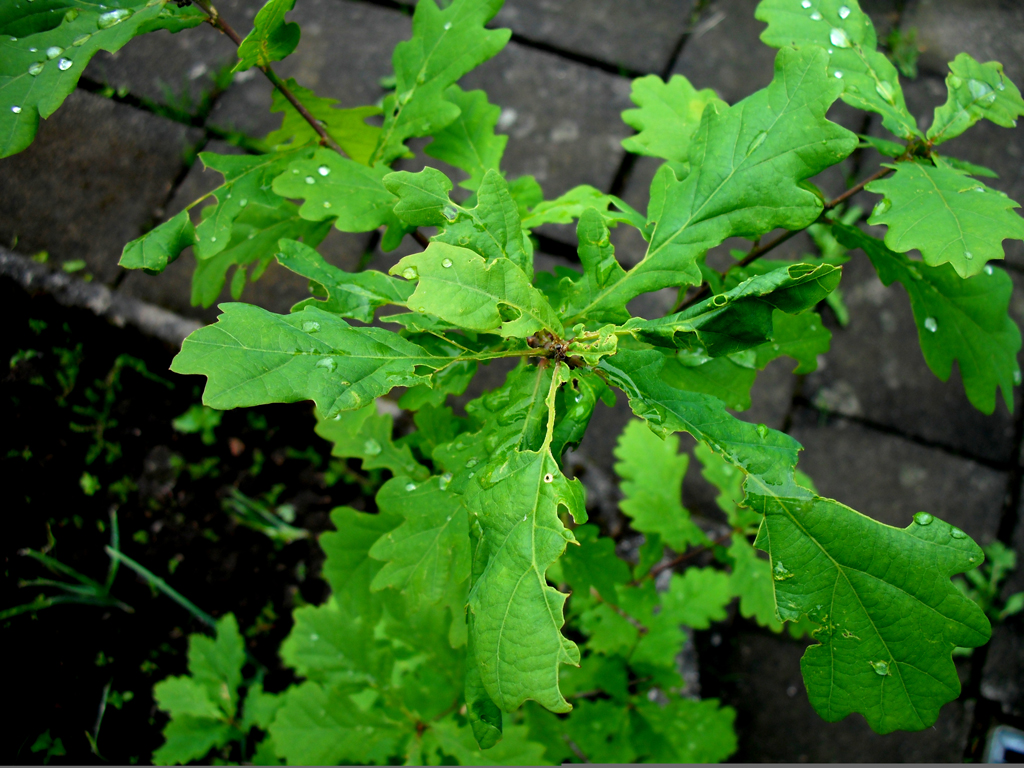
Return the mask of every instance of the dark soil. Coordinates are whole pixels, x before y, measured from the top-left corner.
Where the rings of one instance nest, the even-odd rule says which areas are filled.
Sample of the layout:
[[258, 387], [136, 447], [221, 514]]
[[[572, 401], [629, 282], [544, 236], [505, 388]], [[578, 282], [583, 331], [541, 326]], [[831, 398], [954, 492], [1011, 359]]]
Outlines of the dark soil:
[[[269, 668], [265, 688], [279, 691], [292, 680], [276, 657], [276, 649], [289, 630], [292, 607], [324, 600], [327, 587], [316, 577], [323, 557], [313, 538], [280, 546], [260, 532], [240, 525], [221, 505], [233, 487], [254, 499], [279, 489], [273, 503], [294, 505], [294, 524], [315, 534], [331, 527], [328, 512], [339, 503], [362, 507], [358, 488], [339, 481], [326, 488], [329, 446], [314, 435], [311, 408], [301, 404], [225, 412], [212, 445], [204, 445], [200, 435], [175, 432], [170, 422], [199, 401], [202, 378], [180, 376], [167, 371], [174, 351], [129, 329], [117, 329], [87, 312], [63, 308], [46, 296], [31, 297], [9, 282], [0, 281], [0, 295], [8, 322], [0, 347], [4, 361], [14, 359], [3, 379], [4, 429], [0, 453], [5, 481], [4, 574], [0, 610], [32, 602], [39, 594], [62, 594], [52, 587], [20, 586], [20, 582], [37, 579], [69, 580], [19, 552], [26, 548], [43, 552], [94, 580], [104, 582], [110, 562], [103, 549], [111, 539], [111, 514], [117, 512], [121, 549], [215, 618], [233, 611], [248, 639], [249, 652]], [[113, 764], [147, 763], [161, 742], [165, 716], [155, 708], [151, 693], [154, 682], [186, 671], [187, 634], [207, 630], [192, 615], [122, 565], [110, 593], [135, 611], [108, 606], [61, 604], [3, 621], [5, 655], [9, 661], [3, 763], [98, 763], [85, 732], [94, 733], [105, 688], [109, 687], [97, 744], [99, 755]], [[97, 479], [100, 489], [88, 496], [79, 481], [85, 471]], [[31, 750], [46, 732], [64, 749]], [[105, 395], [111, 386], [118, 387], [108, 415], [103, 416]]]

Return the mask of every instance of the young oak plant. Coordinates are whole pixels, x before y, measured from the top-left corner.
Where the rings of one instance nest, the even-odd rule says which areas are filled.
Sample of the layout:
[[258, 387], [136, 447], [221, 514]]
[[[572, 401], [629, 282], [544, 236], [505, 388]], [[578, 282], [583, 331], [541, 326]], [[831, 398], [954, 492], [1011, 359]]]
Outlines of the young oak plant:
[[[707, 626], [709, 596], [739, 596], [742, 614], [779, 629], [787, 621], [811, 631], [801, 668], [812, 706], [829, 722], [859, 711], [876, 731], [922, 730], [960, 693], [952, 649], [986, 643], [991, 628], [979, 608], [949, 580], [979, 565], [983, 551], [964, 533], [924, 512], [903, 529], [887, 527], [813, 491], [795, 469], [800, 445], [788, 435], [732, 416], [727, 408], [744, 409], [757, 372], [782, 355], [813, 371], [830, 335], [814, 309], [841, 281], [842, 248], [862, 249], [886, 284], [899, 280], [907, 289], [927, 364], [947, 380], [956, 360], [971, 404], [988, 413], [1020, 383], [1018, 326], [1008, 316], [1009, 276], [987, 263], [1003, 256], [1002, 239], [1024, 239], [1017, 203], [975, 179], [993, 172], [936, 151], [982, 118], [1007, 127], [1024, 113], [1024, 100], [998, 64], [960, 55], [950, 65], [947, 99], [924, 132], [907, 109], [895, 67], [876, 49], [874, 26], [853, 0], [761, 0], [762, 40], [780, 49], [767, 87], [730, 106], [682, 77], [636, 79], [626, 149], [664, 160], [651, 185], [646, 214], [589, 186], [548, 201], [530, 177], [509, 180], [500, 169], [506, 138], [495, 133], [498, 111], [482, 91], [462, 91], [457, 80], [483, 61], [497, 55], [511, 34], [488, 26], [502, 0], [417, 3], [411, 38], [393, 56], [395, 87], [378, 110], [372, 107], [340, 108], [272, 72], [272, 62], [290, 54], [301, 34], [285, 19], [295, 0], [269, 0], [243, 41], [206, 0], [180, 10], [162, 0], [127, 0], [99, 16], [80, 0], [0, 10], [0, 43], [18, 53], [0, 65], [0, 144], [5, 155], [32, 141], [38, 114], [49, 115], [73, 85], [90, 53], [122, 45], [132, 34], [197, 25], [204, 17], [240, 44], [238, 68], [259, 67], [278, 89], [273, 109], [284, 114], [281, 129], [266, 138], [272, 152], [232, 157], [204, 153], [200, 159], [224, 175], [196, 227], [187, 209], [125, 247], [121, 264], [159, 273], [189, 245], [198, 261], [193, 298], [212, 304], [233, 268], [233, 294], [274, 260], [310, 280], [313, 296], [282, 316], [241, 302], [221, 304], [221, 317], [186, 340], [171, 369], [207, 377], [204, 402], [215, 409], [312, 400], [336, 455], [361, 459], [394, 475], [379, 491], [377, 514], [335, 512], [338, 533], [323, 537], [333, 595], [325, 606], [301, 608], [281, 656], [308, 681], [288, 691], [268, 728], [276, 753], [292, 762], [384, 761], [397, 754], [419, 763], [441, 755], [535, 761], [553, 722], [578, 724], [570, 737], [577, 758], [596, 733], [635, 733], [609, 759], [679, 759], [688, 753], [676, 730], [722, 732], [721, 717], [671, 694], [667, 705], [632, 698], [639, 677], [670, 693], [677, 682], [663, 662], [679, 647], [678, 625]], [[652, 432], [627, 431], [621, 446], [631, 523], [647, 539], [632, 577], [643, 588], [608, 575], [626, 567], [586, 520], [584, 487], [564, 474], [561, 457], [580, 442], [597, 403], [624, 396]], [[660, 593], [646, 576], [668, 548], [678, 553], [705, 540], [674, 499], [661, 496], [662, 476], [642, 458], [689, 432], [735, 532], [727, 554], [730, 573], [689, 569]], [[859, 137], [826, 117], [837, 100], [877, 114], [894, 139], [865, 139], [893, 160], [836, 200], [827, 203], [811, 180], [858, 148]], [[345, 232], [380, 230], [391, 251], [408, 235], [424, 250], [402, 258], [389, 272], [347, 272], [330, 265], [314, 250], [331, 226]], [[546, 223], [577, 223], [579, 267], [536, 271], [530, 231]], [[519, 361], [503, 385], [467, 405], [467, 418], [456, 418], [446, 398], [464, 393], [480, 365], [503, 357]], [[837, 249], [825, 258], [785, 261], [760, 258], [793, 232], [830, 229]], [[834, 215], [837, 205], [861, 189], [884, 196], [867, 221], [887, 228], [882, 241]], [[438, 168], [394, 172], [390, 163], [411, 154], [406, 142], [415, 137], [433, 137], [425, 153], [465, 174], [457, 191]], [[416, 430], [393, 441], [389, 417], [377, 415], [372, 401], [406, 387], [399, 405], [413, 413]], [[629, 302], [638, 296], [671, 287], [681, 294], [673, 313], [656, 319], [631, 316]], [[648, 245], [636, 266], [618, 263], [608, 230], [634, 226]], [[754, 241], [752, 249], [723, 274], [705, 264], [706, 253], [733, 236]], [[589, 638], [583, 650], [563, 630], [566, 612]], [[597, 699], [577, 696], [574, 681], [601, 681]], [[664, 752], [638, 752], [636, 743], [663, 744]], [[760, 238], [781, 227], [790, 233], [762, 245]], [[548, 739], [550, 759], [568, 742]], [[629, 670], [607, 671], [617, 653]]]

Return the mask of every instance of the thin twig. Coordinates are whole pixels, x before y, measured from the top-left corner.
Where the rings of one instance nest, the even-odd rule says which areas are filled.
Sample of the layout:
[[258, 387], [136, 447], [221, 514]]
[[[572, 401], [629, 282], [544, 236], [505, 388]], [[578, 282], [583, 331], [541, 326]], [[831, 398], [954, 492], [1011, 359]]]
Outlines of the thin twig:
[[[273, 70], [269, 65], [258, 65], [270, 82], [274, 85], [320, 137], [321, 142], [340, 154], [345, 155], [344, 151], [330, 136], [323, 125], [315, 118]], [[195, 0], [196, 5], [202, 9], [209, 17], [209, 23], [227, 36], [238, 46], [242, 44], [242, 39], [229, 23], [224, 20], [209, 0]]]
[[[764, 244], [756, 244], [747, 254], [744, 258], [726, 270], [726, 274], [733, 269], [745, 267], [773, 249], [792, 238], [804, 230], [790, 230]], [[866, 185], [882, 178], [893, 172], [892, 168], [882, 168], [877, 172], [835, 198], [824, 204], [821, 216], [840, 205], [854, 195], [863, 190]], [[678, 303], [671, 313], [680, 311], [694, 305], [710, 294], [710, 286], [705, 282], [697, 291], [688, 298]]]
[[674, 567], [705, 551], [711, 547], [720, 545], [726, 540], [739, 533], [740, 531], [730, 530], [707, 545], [702, 545], [686, 552], [670, 561], [659, 564], [651, 568], [646, 577], [653, 578], [663, 571]]

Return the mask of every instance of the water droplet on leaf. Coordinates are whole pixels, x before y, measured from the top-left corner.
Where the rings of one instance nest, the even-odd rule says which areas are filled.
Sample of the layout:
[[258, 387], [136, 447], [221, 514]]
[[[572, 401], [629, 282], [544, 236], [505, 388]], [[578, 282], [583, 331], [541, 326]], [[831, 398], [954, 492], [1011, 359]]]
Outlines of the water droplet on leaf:
[[317, 362], [315, 367], [320, 368], [325, 368], [328, 372], [332, 372], [336, 369], [337, 365], [336, 361], [332, 357], [327, 357], [322, 359]]
[[889, 663], [885, 661], [870, 661], [869, 663], [878, 676], [886, 676], [890, 675], [889, 667]]
[[417, 487], [415, 483], [409, 483], [405, 485], [405, 490], [406, 492], [410, 492], [415, 491]]
[[936, 319], [932, 317], [927, 317], [924, 322], [924, 326], [928, 331], [933, 333], [937, 332], [938, 326]]
[[973, 254], [969, 251], [965, 251], [964, 254], [964, 258], [967, 260], [973, 260]]
[[806, 9], [810, 8], [812, 4], [810, 0], [802, 0], [801, 5], [804, 9]]
[[311, 185], [316, 183], [316, 182], [315, 178], [311, 176], [307, 176], [305, 179], [306, 183]]
[[447, 472], [440, 476], [439, 481], [439, 487], [441, 491], [446, 490], [451, 481], [453, 477], [452, 472]]
[[446, 220], [450, 222], [454, 222], [458, 216], [458, 210], [453, 206], [448, 205], [443, 208], [442, 214]]
[[332, 207], [332, 203], [328, 201], [324, 201], [323, 206], [326, 210]]
[[466, 468], [473, 468], [479, 463], [479, 459], [475, 457], [471, 457], [466, 464]]
[[810, 19], [815, 21], [819, 21], [822, 20], [822, 16], [818, 11], [814, 11], [814, 12], [810, 14]]
[[838, 10], [838, 14], [841, 19], [845, 19], [848, 18], [851, 12], [847, 6], [841, 6]]
[[986, 275], [990, 275], [994, 274], [994, 270], [992, 266], [991, 265], [987, 265], [984, 267], [984, 271]]
[[772, 576], [775, 581], [784, 581], [795, 576], [795, 574], [787, 568], [784, 565], [782, 561], [777, 561], [772, 570]]
[[895, 91], [893, 87], [889, 82], [881, 81], [876, 84], [875, 89], [878, 94], [890, 104], [895, 105]]
[[133, 12], [127, 9], [115, 9], [100, 15], [97, 19], [97, 26], [101, 29], [106, 29], [114, 26], [122, 22], [131, 16]]
[[452, 23], [453, 22], [449, 21], [442, 26], [446, 30], [450, 30], [452, 27]]
[[58, 46], [51, 46], [46, 50], [46, 54], [47, 58], [51, 60], [63, 53], [64, 49]]
[[11, 111], [16, 114], [20, 114], [22, 112], [22, 108], [16, 105], [11, 107]]
[[29, 66], [28, 73], [33, 76], [37, 76], [42, 72], [44, 68], [44, 64], [40, 62], [36, 62]]
[[1020, 385], [1022, 382], [1022, 373], [1019, 369], [1015, 369], [1013, 373], [1013, 380], [1015, 385]]
[[321, 165], [318, 169], [318, 174], [326, 178], [330, 173], [330, 168], [325, 165]]
[[764, 423], [760, 423], [756, 425], [756, 430], [761, 439], [766, 439], [769, 433], [769, 429]]
[[931, 524], [935, 518], [931, 514], [922, 511], [915, 514], [914, 517], [914, 522], [919, 525], [924, 526]]
[[892, 202], [887, 197], [875, 204], [872, 215], [876, 216], [883, 215], [891, 209]]
[[838, 70], [834, 71], [834, 76], [838, 79], [842, 79], [843, 77], [843, 72]]
[[302, 331], [306, 333], [315, 333], [320, 331], [320, 323], [313, 321], [307, 321], [302, 324]]
[[766, 131], [759, 131], [750, 143], [747, 150], [747, 156], [753, 153], [766, 139], [768, 135]]
[[959, 528], [953, 527], [950, 531], [951, 536], [956, 539], [963, 539], [967, 537], [967, 534]]
[[452, 267], [453, 263], [451, 259], [445, 257], [442, 261], [442, 265], [444, 268], [448, 268]]

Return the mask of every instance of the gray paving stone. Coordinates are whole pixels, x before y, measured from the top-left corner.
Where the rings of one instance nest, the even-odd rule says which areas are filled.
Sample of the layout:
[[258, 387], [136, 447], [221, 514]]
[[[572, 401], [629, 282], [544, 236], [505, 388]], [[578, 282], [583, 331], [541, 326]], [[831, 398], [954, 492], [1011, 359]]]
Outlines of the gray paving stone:
[[508, 0], [492, 24], [508, 27], [528, 39], [538, 41], [557, 48], [642, 72], [659, 72], [668, 64], [674, 48], [684, 33], [693, 9], [693, 0], [648, 0], [642, 3], [624, 2], [620, 0]]
[[[807, 377], [803, 392], [818, 408], [861, 419], [994, 462], [1008, 462], [1012, 453], [1013, 421], [1001, 399], [994, 414], [986, 417], [968, 402], [958, 370], [944, 384], [928, 368], [919, 347], [917, 331], [905, 291], [897, 284], [884, 288], [866, 257], [858, 250], [845, 268], [841, 286], [852, 321], [846, 328], [837, 328], [829, 314], [825, 318], [833, 333], [832, 347], [819, 371]], [[1010, 313], [1020, 321], [1022, 308], [1018, 289]]]
[[89, 272], [105, 283], [111, 281], [121, 269], [116, 265], [125, 243], [137, 237], [157, 220], [175, 179], [182, 169], [182, 156], [201, 138], [199, 131], [92, 94], [76, 90], [52, 117], [41, 123], [37, 139], [26, 151], [0, 162], [0, 240], [26, 255], [46, 249], [57, 262], [84, 258]]
[[[392, 73], [391, 52], [394, 46], [411, 35], [411, 19], [404, 14], [365, 3], [342, 0], [302, 0], [288, 18], [301, 24], [302, 34], [298, 49], [285, 60], [274, 65], [275, 71], [283, 78], [294, 77], [303, 87], [311, 89], [321, 97], [338, 99], [343, 108], [375, 103], [385, 94], [379, 85], [380, 79]], [[237, 131], [260, 137], [280, 126], [281, 114], [270, 112], [272, 86], [259, 72], [244, 82], [236, 82], [218, 101], [210, 117], [210, 125]]]
[[998, 528], [1006, 482], [1006, 475], [969, 460], [932, 448], [927, 448], [903, 438], [878, 432], [845, 419], [823, 421], [816, 411], [801, 409], [796, 412], [791, 433], [804, 447], [798, 467], [810, 475], [822, 495], [837, 500], [882, 523], [904, 529], [911, 521], [914, 513], [924, 510], [964, 530], [982, 545], [993, 541]]
[[739, 751], [730, 759], [740, 762], [828, 763], [838, 761], [846, 763], [961, 762], [971, 721], [972, 702], [955, 701], [943, 707], [934, 727], [914, 733], [897, 732], [883, 736], [872, 732], [861, 715], [852, 715], [836, 723], [825, 722], [812, 710], [801, 678], [799, 662], [806, 644], [783, 635], [771, 637], [765, 633], [741, 632], [734, 637], [728, 658], [729, 677], [736, 682], [730, 687], [726, 702], [738, 710], [737, 727], [740, 738]]
[[[205, 309], [191, 305], [191, 283], [196, 261], [190, 247], [160, 275], [148, 275], [140, 271], [132, 271], [124, 280], [121, 290], [137, 298], [171, 309], [180, 314], [209, 322], [215, 321], [219, 313], [215, 305]], [[257, 282], [246, 284], [241, 300], [283, 314], [297, 302], [309, 296], [308, 281], [273, 262]], [[333, 230], [317, 249], [328, 262], [350, 271], [358, 269], [359, 262], [368, 245], [369, 234], [354, 235]], [[176, 191], [167, 209], [166, 218], [173, 216], [221, 183], [223, 178], [219, 173], [206, 169], [198, 159]], [[203, 150], [223, 154], [238, 154], [241, 150], [222, 142], [211, 142]], [[218, 302], [234, 301], [226, 284]], [[198, 224], [203, 204], [192, 209], [193, 221]]]
[[[235, 44], [208, 24], [203, 25], [175, 34], [162, 30], [137, 38], [115, 53], [100, 52], [93, 58], [85, 72], [86, 77], [160, 104], [170, 105], [193, 114], [199, 106], [203, 95], [214, 88], [214, 74], [222, 67], [230, 68], [237, 61]], [[260, 0], [221, 0], [215, 4], [226, 20], [243, 36], [252, 28], [252, 20], [264, 3]], [[256, 70], [240, 75], [243, 80], [259, 74]]]
[[910, 4], [901, 25], [903, 29], [916, 28], [918, 32], [918, 42], [922, 50], [919, 60], [919, 67], [945, 77], [947, 70], [946, 63], [964, 50], [980, 61], [998, 60], [1003, 63], [1006, 72], [1019, 86], [1024, 80], [1024, 5], [1014, 0], [918, 0]]

